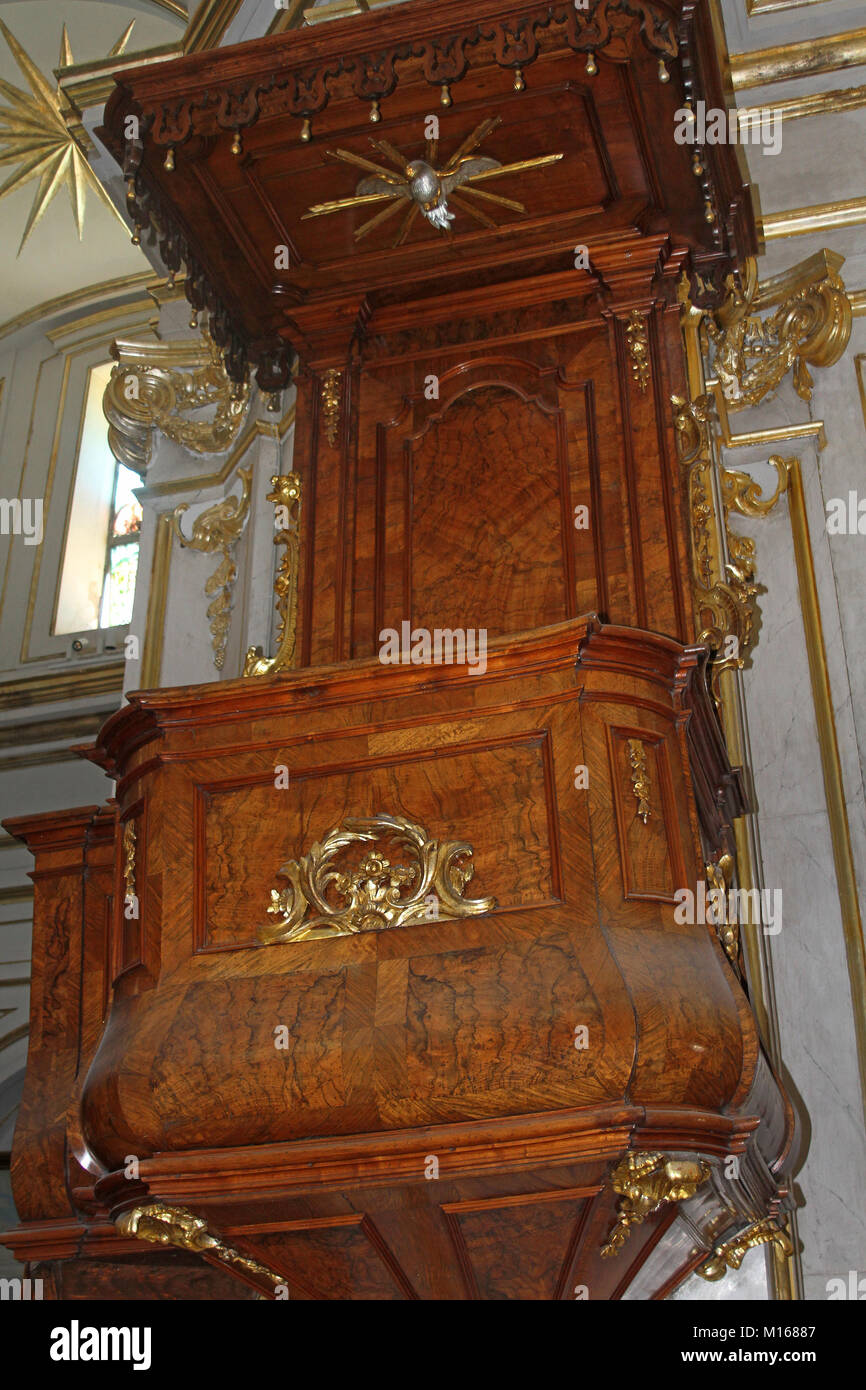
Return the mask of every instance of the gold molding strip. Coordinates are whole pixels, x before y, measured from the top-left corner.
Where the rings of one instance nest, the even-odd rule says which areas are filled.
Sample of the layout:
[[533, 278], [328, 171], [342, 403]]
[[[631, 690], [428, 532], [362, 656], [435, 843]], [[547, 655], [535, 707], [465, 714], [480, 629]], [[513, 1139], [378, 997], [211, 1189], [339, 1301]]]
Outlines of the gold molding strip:
[[855, 356], [855, 369], [864, 420], [864, 426], [866, 426], [866, 353], [862, 353]]
[[191, 17], [183, 41], [183, 54], [195, 53], [216, 48], [219, 44], [230, 24], [242, 6], [244, 0], [203, 0]]
[[[67, 309], [71, 309], [91, 301], [100, 303], [110, 296], [127, 290], [131, 293], [139, 289], [162, 284], [161, 280], [150, 270], [105, 281], [43, 301], [32, 308], [0, 324], [0, 339], [43, 318], [53, 317]], [[127, 306], [120, 304], [118, 312]]]
[[792, 236], [822, 233], [836, 228], [860, 225], [866, 222], [866, 196], [853, 199], [831, 202], [765, 215], [759, 220], [759, 232], [766, 241]]
[[786, 468], [789, 514], [821, 761], [851, 990], [857, 1051], [864, 1110], [866, 1115], [866, 953], [840, 759], [818, 591], [799, 458], [780, 460]]
[[749, 17], [800, 8], [817, 4], [828, 3], [828, 0], [746, 0], [746, 9]]
[[753, 126], [759, 126], [768, 112], [781, 117], [783, 121], [788, 120], [836, 114], [863, 107], [866, 103], [866, 85], [808, 94], [766, 103], [759, 106], [745, 106], [736, 108], [740, 135]]
[[851, 305], [853, 317], [861, 317], [866, 316], [866, 288], [854, 291], [848, 291], [848, 295]]
[[804, 40], [749, 52], [730, 54], [728, 61], [731, 81], [735, 90], [739, 90], [821, 73], [837, 71], [866, 64], [866, 27], [838, 34]]

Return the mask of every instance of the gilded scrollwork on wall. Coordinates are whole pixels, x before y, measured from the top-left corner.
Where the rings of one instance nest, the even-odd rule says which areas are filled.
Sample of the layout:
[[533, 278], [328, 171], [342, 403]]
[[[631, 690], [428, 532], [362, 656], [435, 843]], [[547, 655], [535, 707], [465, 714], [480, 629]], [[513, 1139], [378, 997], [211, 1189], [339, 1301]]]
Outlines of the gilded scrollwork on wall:
[[297, 473], [274, 475], [271, 480], [272, 489], [267, 498], [274, 504], [276, 531], [273, 544], [285, 547], [274, 584], [279, 625], [277, 640], [277, 651], [274, 657], [266, 658], [260, 645], [251, 647], [247, 651], [243, 673], [244, 677], [270, 675], [291, 667], [294, 660], [296, 641], [300, 539], [301, 480]]
[[219, 349], [206, 331], [197, 339], [169, 342], [117, 338], [111, 345], [111, 354], [117, 359], [104, 394], [103, 409], [109, 424], [109, 444], [115, 457], [142, 475], [150, 462], [154, 429], [158, 429], [166, 438], [197, 454], [225, 452], [235, 440], [249, 403], [249, 385], [232, 382], [225, 371]]
[[838, 272], [845, 259], [825, 249], [784, 273], [759, 284], [754, 259], [748, 259], [739, 285], [732, 276], [727, 279], [728, 296], [715, 314], [706, 316], [706, 330], [712, 350], [712, 367], [721, 384], [729, 412], [756, 405], [779, 386], [793, 368], [793, 385], [800, 398], [811, 401], [813, 382], [808, 365], [827, 367], [838, 361], [846, 349], [851, 333], [851, 305]]
[[172, 527], [182, 546], [208, 554], [217, 554], [220, 558], [216, 569], [207, 580], [204, 587], [205, 595], [211, 600], [207, 609], [212, 641], [214, 665], [218, 671], [223, 669], [231, 617], [233, 590], [238, 571], [234, 561], [234, 549], [246, 523], [250, 505], [251, 468], [238, 468], [242, 489], [240, 497], [226, 497], [200, 513], [194, 520], [191, 535], [184, 535], [180, 519], [188, 509], [189, 503], [180, 503], [172, 514]]

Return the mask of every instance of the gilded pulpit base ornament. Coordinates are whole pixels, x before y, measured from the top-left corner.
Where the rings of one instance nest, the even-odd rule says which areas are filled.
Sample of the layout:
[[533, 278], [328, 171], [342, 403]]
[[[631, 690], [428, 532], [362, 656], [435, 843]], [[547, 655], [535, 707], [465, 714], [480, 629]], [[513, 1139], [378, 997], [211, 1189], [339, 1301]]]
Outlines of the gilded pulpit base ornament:
[[[469, 899], [462, 896], [474, 873], [472, 846], [464, 842], [442, 842], [431, 839], [423, 828], [403, 818], [381, 815], [369, 818], [350, 818], [332, 830], [301, 859], [287, 862], [277, 876], [288, 881], [285, 889], [272, 891], [268, 912], [276, 924], [259, 929], [264, 942], [285, 942], [376, 931], [439, 920], [451, 920], [492, 911], [497, 906], [494, 898]], [[333, 861], [350, 847], [382, 840], [396, 844], [408, 857], [409, 864], [394, 864], [377, 849], [369, 850], [353, 868], [338, 869]]]
[[740, 1235], [716, 1247], [712, 1255], [698, 1267], [696, 1272], [707, 1281], [715, 1282], [723, 1278], [728, 1269], [739, 1269], [748, 1250], [766, 1244], [775, 1244], [783, 1257], [790, 1257], [793, 1253], [793, 1243], [776, 1218], [768, 1217], [754, 1224]]
[[156, 1244], [172, 1246], [197, 1253], [219, 1261], [233, 1271], [265, 1285], [274, 1293], [279, 1292], [281, 1297], [288, 1298], [288, 1287], [283, 1277], [230, 1246], [209, 1231], [207, 1221], [186, 1209], [157, 1202], [138, 1205], [121, 1214], [115, 1223], [121, 1234]]
[[621, 1197], [617, 1210], [617, 1221], [601, 1251], [602, 1257], [610, 1257], [616, 1254], [626, 1242], [633, 1226], [639, 1225], [663, 1205], [682, 1201], [693, 1197], [699, 1186], [710, 1177], [710, 1168], [705, 1162], [685, 1159], [667, 1159], [661, 1153], [628, 1153], [618, 1162], [610, 1176], [611, 1186]]

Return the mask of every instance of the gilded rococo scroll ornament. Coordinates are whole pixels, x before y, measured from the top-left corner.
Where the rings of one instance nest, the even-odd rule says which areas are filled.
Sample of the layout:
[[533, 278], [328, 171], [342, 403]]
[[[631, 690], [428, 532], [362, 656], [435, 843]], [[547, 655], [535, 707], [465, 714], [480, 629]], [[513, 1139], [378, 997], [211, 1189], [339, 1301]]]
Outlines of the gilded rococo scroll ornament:
[[712, 368], [719, 380], [729, 412], [754, 406], [777, 388], [792, 367], [794, 389], [803, 400], [811, 400], [813, 381], [807, 364], [826, 368], [841, 359], [850, 338], [852, 318], [851, 305], [838, 272], [845, 257], [823, 250], [784, 273], [759, 284], [754, 258], [747, 261], [739, 286], [732, 275], [726, 281], [728, 296], [719, 308], [704, 321], [712, 351]]
[[109, 351], [117, 359], [103, 397], [103, 409], [109, 423], [108, 442], [115, 457], [141, 475], [150, 463], [155, 428], [167, 438], [195, 453], [222, 453], [234, 442], [249, 403], [249, 385], [232, 382], [226, 373], [219, 349], [205, 330], [198, 339], [163, 342], [116, 338]]
[[274, 475], [271, 480], [272, 490], [267, 497], [275, 506], [275, 518], [276, 532], [273, 544], [286, 547], [274, 583], [279, 624], [276, 655], [270, 659], [265, 657], [260, 646], [250, 647], [247, 651], [243, 673], [245, 677], [273, 674], [292, 667], [296, 642], [300, 537], [301, 480], [297, 472], [285, 475]]
[[636, 814], [646, 825], [651, 813], [650, 788], [648, 777], [646, 751], [641, 740], [637, 739], [628, 739], [628, 752], [633, 792], [638, 804]]
[[151, 1202], [138, 1205], [122, 1213], [115, 1221], [117, 1229], [124, 1235], [157, 1244], [172, 1246], [216, 1259], [233, 1271], [246, 1276], [287, 1298], [288, 1288], [283, 1277], [227, 1244], [209, 1230], [207, 1221], [182, 1207], [170, 1206], [160, 1202]]
[[[474, 872], [472, 847], [466, 842], [432, 840], [423, 828], [401, 817], [380, 815], [368, 818], [349, 818], [333, 829], [302, 858], [288, 862], [279, 870], [278, 877], [287, 881], [285, 889], [271, 891], [271, 903], [267, 910], [275, 924], [262, 927], [259, 934], [264, 942], [286, 942], [397, 928], [424, 922], [455, 919], [492, 912], [497, 904], [493, 897], [474, 899], [463, 897]], [[409, 863], [394, 863], [378, 848], [371, 848], [359, 858], [345, 855], [347, 849], [380, 841], [398, 847]], [[343, 869], [335, 864], [338, 855], [348, 858]]]
[[713, 487], [715, 466], [710, 423], [715, 419], [715, 405], [712, 397], [704, 393], [691, 402], [676, 396], [672, 397], [675, 431], [680, 462], [686, 470], [692, 537], [693, 593], [699, 628], [698, 641], [707, 644], [714, 656], [712, 680], [714, 695], [719, 700], [719, 679], [723, 670], [742, 667], [751, 640], [754, 618], [753, 600], [756, 592], [754, 557], [747, 563], [745, 540], [738, 553], [739, 565], [734, 558], [716, 560], [713, 527], [716, 514]]
[[728, 1269], [739, 1269], [749, 1249], [768, 1244], [775, 1244], [783, 1257], [790, 1257], [794, 1252], [793, 1242], [775, 1217], [767, 1217], [755, 1223], [737, 1237], [715, 1247], [713, 1254], [699, 1266], [696, 1272], [707, 1281], [714, 1282], [723, 1278]]
[[220, 554], [218, 567], [205, 583], [205, 596], [212, 598], [207, 610], [212, 640], [214, 665], [218, 671], [223, 668], [231, 618], [233, 588], [237, 575], [237, 568], [234, 562], [234, 548], [244, 528], [250, 506], [251, 468], [238, 468], [238, 474], [243, 485], [240, 498], [230, 497], [224, 498], [198, 515], [193, 522], [191, 537], [183, 534], [180, 517], [188, 510], [189, 503], [180, 503], [172, 514], [172, 527], [182, 546], [209, 554]]
[[625, 1154], [610, 1173], [610, 1184], [620, 1198], [617, 1209], [617, 1220], [601, 1250], [602, 1257], [610, 1257], [616, 1254], [626, 1242], [633, 1226], [641, 1224], [663, 1205], [679, 1202], [693, 1197], [699, 1186], [710, 1177], [710, 1168], [706, 1162], [686, 1159], [670, 1159], [659, 1153], [632, 1153]]

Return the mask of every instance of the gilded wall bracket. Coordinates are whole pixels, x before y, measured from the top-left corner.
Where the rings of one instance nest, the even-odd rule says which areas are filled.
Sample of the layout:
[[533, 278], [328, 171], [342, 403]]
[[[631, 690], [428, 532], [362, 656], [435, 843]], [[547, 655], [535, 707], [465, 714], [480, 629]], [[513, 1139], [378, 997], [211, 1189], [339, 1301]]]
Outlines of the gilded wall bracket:
[[629, 1239], [632, 1227], [639, 1225], [663, 1206], [689, 1199], [710, 1176], [711, 1170], [707, 1163], [697, 1160], [666, 1158], [663, 1154], [651, 1152], [637, 1153], [632, 1152], [625, 1155], [612, 1170], [609, 1181], [614, 1192], [620, 1195], [617, 1211], [617, 1220], [601, 1250], [602, 1257], [613, 1257]]
[[207, 1221], [182, 1207], [170, 1206], [160, 1202], [138, 1204], [116, 1218], [115, 1225], [121, 1234], [159, 1245], [168, 1245], [202, 1255], [212, 1263], [218, 1262], [260, 1287], [264, 1285], [272, 1294], [279, 1293], [281, 1297], [288, 1297], [288, 1287], [283, 1277], [229, 1245], [209, 1230]]
[[109, 423], [108, 442], [115, 457], [142, 476], [151, 460], [154, 430], [158, 430], [167, 438], [196, 454], [221, 453], [230, 447], [237, 435], [249, 403], [250, 385], [232, 382], [226, 372], [219, 349], [206, 331], [197, 339], [168, 342], [116, 338], [109, 349], [116, 362], [103, 397], [103, 409]]
[[730, 275], [726, 282], [728, 295], [714, 315], [706, 315], [705, 324], [711, 350], [712, 368], [719, 380], [729, 412], [756, 405], [777, 388], [792, 368], [794, 389], [803, 400], [811, 401], [813, 382], [808, 366], [829, 367], [840, 359], [850, 339], [852, 318], [851, 305], [839, 274], [844, 258], [825, 249], [781, 274], [759, 283], [755, 261], [749, 258], [739, 283]]
[[214, 666], [219, 670], [223, 668], [231, 617], [233, 588], [238, 573], [234, 558], [234, 548], [244, 528], [249, 511], [252, 468], [238, 468], [243, 490], [239, 498], [226, 497], [201, 513], [194, 519], [191, 536], [184, 535], [181, 525], [181, 517], [188, 509], [189, 503], [180, 503], [172, 514], [172, 527], [182, 546], [205, 553], [220, 555], [217, 568], [205, 583], [205, 595], [211, 599], [207, 609], [212, 641]]
[[[368, 818], [349, 818], [328, 832], [321, 843], [315, 843], [307, 855], [284, 864], [277, 875], [287, 883], [283, 890], [272, 889], [268, 912], [275, 924], [260, 928], [260, 938], [266, 942], [285, 942], [384, 930], [426, 922], [455, 919], [490, 912], [497, 906], [494, 898], [469, 899], [463, 894], [474, 873], [472, 846], [465, 842], [432, 840], [423, 828], [403, 818], [383, 814]], [[378, 848], [371, 848], [377, 842], [394, 845], [409, 862], [394, 863]], [[344, 867], [337, 867], [338, 856]]]

